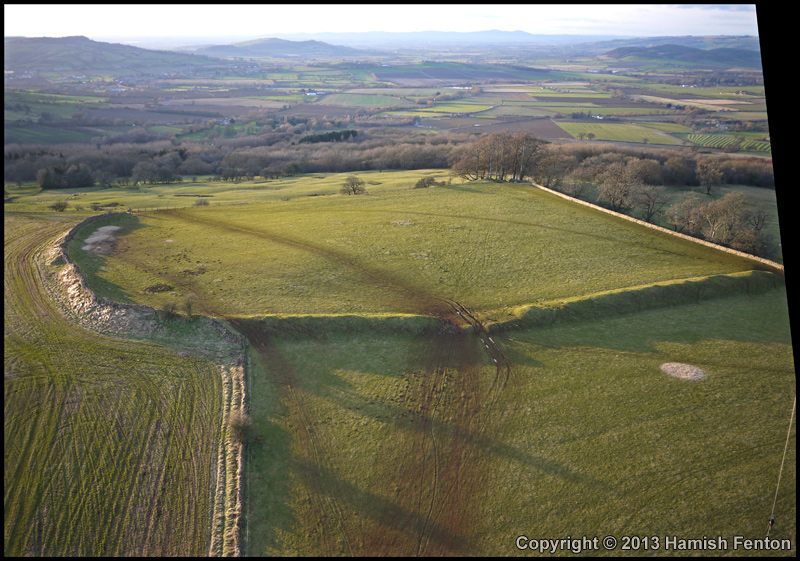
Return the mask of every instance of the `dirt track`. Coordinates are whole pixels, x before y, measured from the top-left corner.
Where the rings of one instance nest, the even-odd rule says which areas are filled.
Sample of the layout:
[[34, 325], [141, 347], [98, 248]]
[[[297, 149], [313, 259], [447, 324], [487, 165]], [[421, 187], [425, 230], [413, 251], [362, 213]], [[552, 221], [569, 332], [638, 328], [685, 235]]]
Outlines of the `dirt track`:
[[[461, 303], [432, 295], [380, 269], [370, 267], [328, 247], [294, 239], [284, 235], [220, 223], [177, 211], [168, 211], [175, 218], [206, 223], [211, 227], [230, 230], [324, 257], [365, 277], [369, 282], [384, 287], [387, 301], [394, 302], [399, 309], [438, 318], [442, 328], [423, 342], [422, 372], [416, 378], [405, 405], [416, 412], [409, 432], [413, 435], [404, 454], [385, 467], [383, 479], [375, 483], [385, 491], [392, 487], [394, 500], [380, 499], [377, 490], [356, 489], [334, 476], [334, 464], [348, 460], [332, 457], [314, 427], [319, 420], [304, 398], [303, 377], [257, 321], [228, 316], [229, 323], [247, 338], [260, 357], [266, 375], [277, 390], [293, 434], [295, 455], [292, 466], [305, 482], [307, 514], [303, 521], [312, 550], [323, 555], [459, 555], [476, 554], [471, 535], [481, 511], [480, 497], [488, 472], [486, 447], [481, 445], [484, 428], [511, 375], [510, 364], [484, 326]], [[202, 303], [206, 312], [213, 312], [211, 301]]]
[[[419, 413], [413, 418], [410, 444], [402, 457], [385, 466], [385, 476], [378, 486], [394, 488], [396, 498], [392, 502], [376, 500], [375, 489], [369, 489], [369, 500], [364, 500], [365, 490], [353, 489], [334, 475], [334, 464], [343, 460], [329, 457], [324, 440], [317, 436], [315, 413], [304, 400], [303, 378], [257, 321], [228, 317], [230, 324], [247, 338], [265, 366], [265, 372], [279, 392], [297, 446], [293, 466], [302, 476], [307, 490], [308, 519], [303, 520], [314, 550], [324, 554], [357, 555], [462, 555], [473, 553], [471, 533], [480, 510], [476, 486], [485, 479], [485, 449], [479, 445], [484, 426], [511, 373], [508, 362], [480, 323], [459, 303], [443, 300], [432, 312], [443, 319], [441, 329], [424, 341], [423, 371], [416, 378], [406, 404]], [[487, 353], [497, 366], [494, 379], [484, 379]], [[365, 516], [371, 520], [366, 524], [356, 520]], [[363, 512], [366, 502], [373, 505]]]

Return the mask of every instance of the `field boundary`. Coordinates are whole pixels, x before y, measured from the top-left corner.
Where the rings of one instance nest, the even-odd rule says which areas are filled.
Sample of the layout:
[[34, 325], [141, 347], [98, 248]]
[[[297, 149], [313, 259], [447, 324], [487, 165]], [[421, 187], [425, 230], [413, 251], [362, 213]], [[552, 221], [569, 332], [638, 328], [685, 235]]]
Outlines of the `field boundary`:
[[[218, 319], [196, 314], [192, 320], [192, 327], [203, 343], [187, 343], [185, 333], [172, 332], [155, 309], [140, 304], [124, 304], [96, 295], [89, 287], [81, 271], [68, 255], [68, 246], [79, 230], [94, 222], [127, 213], [107, 213], [87, 218], [56, 238], [42, 254], [46, 265], [64, 265], [55, 275], [49, 275], [40, 268], [46, 289], [50, 294], [75, 321], [88, 330], [109, 335], [141, 339], [185, 348], [219, 364], [222, 381], [222, 439], [219, 444], [217, 471], [217, 485], [214, 491], [214, 505], [212, 519], [208, 521], [211, 531], [209, 556], [241, 556], [243, 547], [243, 494], [245, 459], [245, 444], [232, 438], [228, 426], [231, 415], [237, 412], [247, 414], [248, 402], [245, 379], [247, 363], [246, 340]], [[210, 349], [200, 345], [217, 339], [218, 344]], [[184, 321], [178, 317], [174, 321]]]
[[535, 187], [564, 199], [605, 213], [646, 227], [661, 232], [702, 245], [744, 258], [755, 263], [760, 267], [765, 267], [770, 271], [784, 278], [784, 266], [776, 262], [704, 240], [700, 239], [653, 224], [622, 213], [617, 212], [554, 190], [543, 186], [531, 181], [526, 183]]
[[573, 321], [582, 321], [640, 312], [647, 310], [693, 303], [740, 294], [760, 294], [778, 287], [785, 282], [782, 278], [768, 271], [751, 270], [743, 272], [708, 276], [657, 283], [636, 287], [632, 287], [534, 305], [522, 305], [508, 309], [505, 313], [509, 319], [485, 322], [488, 331], [495, 332], [544, 326]]

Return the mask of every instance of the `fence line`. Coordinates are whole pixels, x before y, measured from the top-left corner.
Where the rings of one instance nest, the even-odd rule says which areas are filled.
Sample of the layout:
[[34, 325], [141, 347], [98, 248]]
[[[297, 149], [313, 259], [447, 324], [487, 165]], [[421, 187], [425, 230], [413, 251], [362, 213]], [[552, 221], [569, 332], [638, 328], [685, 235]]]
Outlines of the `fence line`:
[[755, 262], [768, 268], [777, 274], [783, 277], [785, 273], [783, 265], [773, 261], [707, 241], [638, 219], [628, 215], [611, 210], [595, 204], [554, 190], [531, 181], [530, 184], [539, 189], [575, 203], [580, 204], [649, 228], [661, 232], [716, 249]]

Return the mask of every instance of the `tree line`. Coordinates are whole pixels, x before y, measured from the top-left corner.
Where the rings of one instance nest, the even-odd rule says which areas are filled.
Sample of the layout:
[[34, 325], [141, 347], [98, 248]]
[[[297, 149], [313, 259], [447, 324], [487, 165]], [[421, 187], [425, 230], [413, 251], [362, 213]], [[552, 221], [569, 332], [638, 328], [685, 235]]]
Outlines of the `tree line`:
[[[287, 123], [284, 131], [237, 138], [175, 142], [168, 140], [107, 145], [66, 144], [53, 147], [38, 145], [6, 145], [4, 152], [5, 182], [36, 181], [45, 189], [141, 184], [173, 183], [201, 176], [230, 181], [312, 173], [449, 168], [453, 176], [469, 180], [521, 181], [531, 179], [541, 184], [610, 208], [752, 253], [763, 254], [768, 244], [764, 233], [765, 217], [762, 212], [729, 198], [713, 205], [720, 185], [727, 184], [772, 188], [776, 185], [770, 159], [698, 154], [688, 150], [646, 148], [638, 149], [588, 143], [552, 144], [524, 132], [498, 132], [487, 134], [442, 134], [434, 136], [388, 128], [374, 128], [348, 134], [346, 143], [343, 130], [326, 141], [299, 143], [293, 127], [305, 127]], [[674, 191], [669, 187], [696, 188], [710, 201], [691, 196], [679, 206], [672, 204]], [[718, 218], [727, 208], [735, 218]], [[329, 133], [302, 136], [328, 138]]]
[[[696, 156], [646, 152], [635, 153], [621, 150], [588, 150], [584, 147], [561, 147], [543, 153], [531, 177], [539, 183], [570, 195], [649, 222], [659, 224], [701, 239], [759, 256], [768, 256], [773, 242], [767, 233], [768, 213], [743, 194], [735, 191], [720, 196], [721, 186], [727, 184], [774, 188], [774, 176], [771, 161], [761, 158], [729, 158], [722, 156]], [[690, 191], [686, 187], [700, 187]]]

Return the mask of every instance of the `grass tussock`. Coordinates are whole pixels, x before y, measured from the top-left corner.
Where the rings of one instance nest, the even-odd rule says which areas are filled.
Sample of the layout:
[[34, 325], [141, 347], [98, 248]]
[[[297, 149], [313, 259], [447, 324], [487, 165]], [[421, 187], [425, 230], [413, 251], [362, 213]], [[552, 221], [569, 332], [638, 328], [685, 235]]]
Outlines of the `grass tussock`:
[[254, 436], [252, 419], [244, 412], [240, 410], [235, 410], [230, 413], [228, 425], [229, 435], [233, 442], [239, 444], [246, 444], [250, 442]]

